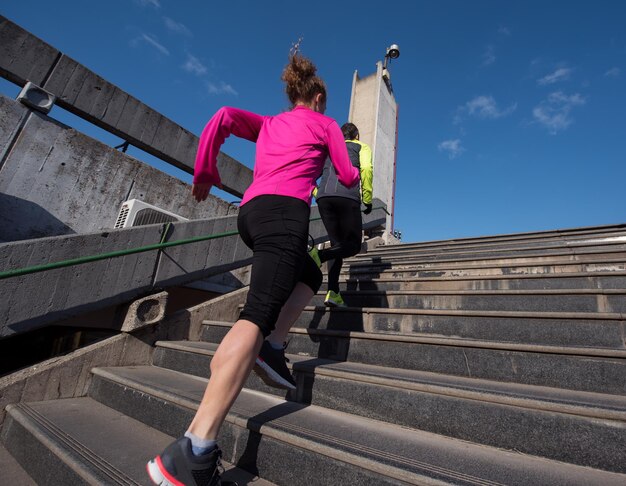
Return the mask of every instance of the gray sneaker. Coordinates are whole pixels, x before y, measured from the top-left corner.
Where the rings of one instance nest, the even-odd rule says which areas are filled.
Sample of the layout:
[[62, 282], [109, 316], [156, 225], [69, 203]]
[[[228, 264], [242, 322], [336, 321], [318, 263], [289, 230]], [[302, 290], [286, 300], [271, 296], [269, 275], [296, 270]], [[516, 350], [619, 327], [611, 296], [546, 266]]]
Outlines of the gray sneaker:
[[230, 482], [222, 482], [220, 478], [223, 468], [220, 461], [221, 451], [217, 447], [208, 453], [197, 457], [192, 453], [191, 440], [186, 437], [182, 437], [168, 446], [164, 451], [149, 462], [146, 467], [149, 476], [153, 483], [160, 486], [225, 486], [235, 484]]
[[277, 388], [296, 390], [296, 383], [286, 364], [289, 360], [285, 356], [285, 348], [275, 350], [268, 341], [264, 341], [261, 349], [257, 358], [253, 369], [258, 376], [268, 385]]

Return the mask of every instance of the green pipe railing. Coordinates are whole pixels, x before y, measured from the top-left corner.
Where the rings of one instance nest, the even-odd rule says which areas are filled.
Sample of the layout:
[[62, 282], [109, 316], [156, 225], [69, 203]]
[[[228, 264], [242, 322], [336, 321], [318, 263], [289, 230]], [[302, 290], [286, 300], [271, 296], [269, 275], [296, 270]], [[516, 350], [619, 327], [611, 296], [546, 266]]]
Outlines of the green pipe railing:
[[195, 237], [171, 242], [164, 242], [135, 248], [76, 258], [62, 261], [11, 270], [0, 272], [0, 280], [7, 278], [30, 274], [92, 262], [106, 259], [119, 257], [137, 253], [145, 252], [197, 242], [229, 236], [238, 235], [238, 231], [230, 231], [232, 232], [221, 233], [213, 235]]
[[[163, 235], [160, 243], [140, 247], [88, 256], [39, 265], [4, 271], [0, 272], [0, 280], [8, 278], [26, 275], [61, 268], [77, 265], [144, 252], [156, 250], [198, 242], [230, 236], [237, 235], [239, 231], [233, 231], [210, 235], [201, 236], [170, 242], [163, 241], [168, 233], [171, 223], [164, 225]], [[375, 209], [382, 209], [389, 215], [385, 207], [373, 208]], [[321, 220], [321, 217], [309, 219], [315, 221]]]

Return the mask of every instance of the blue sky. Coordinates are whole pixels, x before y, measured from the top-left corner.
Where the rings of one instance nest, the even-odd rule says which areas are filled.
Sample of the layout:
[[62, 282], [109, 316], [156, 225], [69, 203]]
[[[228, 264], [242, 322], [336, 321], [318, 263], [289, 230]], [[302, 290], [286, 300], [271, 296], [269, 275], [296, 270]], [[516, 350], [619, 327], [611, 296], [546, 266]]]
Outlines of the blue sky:
[[[390, 43], [400, 44], [401, 56], [390, 67], [399, 113], [395, 226], [407, 242], [626, 222], [626, 1], [451, 1], [341, 2], [233, 1], [227, 2], [157, 0], [66, 0], [59, 2], [0, 0], [2, 14], [198, 135], [209, 118], [220, 107], [228, 104], [264, 114], [275, 114], [289, 107], [279, 78], [291, 44], [303, 36], [302, 52], [313, 59], [329, 88], [328, 114], [343, 123], [347, 118], [353, 73], [371, 74]], [[254, 145], [231, 137], [222, 150], [249, 166], [253, 165]], [[111, 144], [120, 143], [118, 138], [89, 129], [57, 107], [50, 114]], [[190, 177], [157, 162], [134, 148], [128, 153], [189, 181]], [[18, 88], [2, 81], [0, 92], [15, 97]]]

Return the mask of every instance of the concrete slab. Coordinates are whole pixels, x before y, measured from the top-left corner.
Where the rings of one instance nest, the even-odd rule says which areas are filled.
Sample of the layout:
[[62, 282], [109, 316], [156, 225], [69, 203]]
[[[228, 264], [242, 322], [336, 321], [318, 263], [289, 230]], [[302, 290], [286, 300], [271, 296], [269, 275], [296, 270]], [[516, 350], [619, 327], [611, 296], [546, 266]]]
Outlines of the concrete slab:
[[31, 486], [35, 486], [37, 484], [10, 454], [4, 446], [0, 445], [0, 471], [2, 471], [2, 477], [3, 483], [8, 485]]
[[[8, 446], [24, 464], [29, 464], [30, 471], [39, 484], [73, 484], [84, 481], [90, 484], [152, 484], [146, 473], [145, 464], [170, 443], [173, 438], [88, 398], [77, 398], [25, 404], [10, 408], [12, 423], [7, 424], [6, 440]], [[241, 481], [241, 485], [252, 483], [267, 486], [272, 484], [229, 464], [223, 479]], [[45, 452], [34, 462], [28, 448], [33, 451], [45, 448]], [[21, 428], [26, 433], [18, 435], [16, 431]]]
[[0, 74], [16, 84], [24, 85], [27, 80], [39, 85], [42, 83], [57, 59], [60, 52], [4, 17], [0, 15]]
[[[623, 461], [626, 445], [626, 397], [499, 382], [417, 371], [306, 357], [287, 353], [298, 388], [287, 395], [293, 401], [310, 404], [470, 441], [571, 463], [601, 466], [609, 469]], [[209, 377], [209, 366], [218, 344], [197, 342], [160, 342], [153, 360], [156, 365], [202, 377]], [[285, 391], [264, 386], [253, 372], [244, 386], [251, 389], [284, 397]]]
[[[498, 381], [619, 395], [626, 395], [626, 353], [621, 350], [605, 350], [597, 348], [524, 345], [491, 341], [428, 336], [412, 336], [393, 333], [377, 333], [293, 327], [289, 335], [289, 352], [309, 357], [362, 363], [395, 368], [416, 370]], [[213, 322], [203, 328], [202, 339], [218, 344], [233, 324]]]
[[[625, 475], [604, 472], [503, 451], [412, 429], [404, 428], [311, 405], [297, 404], [257, 392], [243, 390], [228, 416], [220, 440], [226, 453], [240, 455], [243, 451], [252, 449], [250, 459], [262, 476], [279, 483], [294, 484], [310, 484], [310, 478], [315, 476], [320, 484], [329, 484], [350, 474], [356, 480], [350, 484], [373, 484], [364, 481], [379, 481], [374, 484], [421, 484], [433, 479], [451, 482], [469, 478], [473, 481], [495, 481], [506, 484], [572, 484], [607, 480], [618, 485]], [[151, 422], [166, 413], [163, 404], [169, 403], [169, 417], [181, 412], [185, 415], [195, 409], [204, 390], [206, 380], [156, 368], [145, 368], [96, 370], [97, 382], [94, 396], [106, 400], [110, 406], [121, 406], [126, 413], [141, 409], [144, 420]], [[292, 465], [288, 472], [277, 466], [286, 462]], [[268, 462], [269, 457], [277, 458], [276, 451], [281, 451], [281, 460]], [[242, 427], [257, 435], [242, 434]], [[276, 441], [289, 446], [281, 449]], [[170, 427], [161, 419], [161, 427]], [[239, 439], [247, 439], [247, 443], [237, 443]], [[250, 440], [254, 440], [257, 446], [251, 447]]]

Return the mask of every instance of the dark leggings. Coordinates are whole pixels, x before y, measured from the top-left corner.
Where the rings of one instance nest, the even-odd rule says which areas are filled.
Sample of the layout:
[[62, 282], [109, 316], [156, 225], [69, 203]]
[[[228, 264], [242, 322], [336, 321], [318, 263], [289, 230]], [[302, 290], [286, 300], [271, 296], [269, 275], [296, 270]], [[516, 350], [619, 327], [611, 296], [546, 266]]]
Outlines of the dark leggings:
[[331, 196], [321, 198], [317, 200], [320, 215], [330, 238], [331, 248], [318, 251], [322, 262], [334, 259], [328, 274], [328, 289], [339, 293], [339, 276], [343, 262], [343, 259], [354, 255], [360, 251], [362, 235], [362, 223], [360, 207], [360, 202], [348, 198]]
[[310, 208], [303, 200], [287, 196], [263, 195], [250, 200], [240, 208], [238, 219], [238, 230], [243, 241], [253, 252], [250, 287], [244, 307], [240, 314], [240, 319], [246, 319], [259, 326], [265, 338], [271, 333], [282, 308], [292, 292], [297, 282], [302, 282], [309, 286], [315, 293], [320, 289], [323, 274], [307, 253], [307, 249]]

